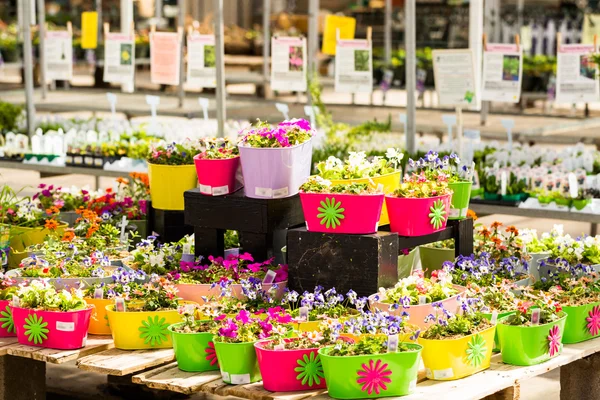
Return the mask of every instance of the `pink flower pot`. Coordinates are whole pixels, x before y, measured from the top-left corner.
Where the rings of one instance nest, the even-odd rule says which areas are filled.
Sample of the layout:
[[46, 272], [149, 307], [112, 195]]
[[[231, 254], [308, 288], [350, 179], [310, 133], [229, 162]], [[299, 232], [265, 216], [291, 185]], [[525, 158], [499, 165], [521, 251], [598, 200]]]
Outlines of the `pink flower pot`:
[[65, 350], [72, 350], [81, 348], [85, 346], [87, 337], [88, 329], [93, 308], [92, 307], [82, 310], [64, 312], [58, 311], [45, 311], [11, 306], [14, 322], [19, 343], [25, 345], [56, 349]]
[[293, 196], [298, 193], [298, 189], [306, 180], [310, 174], [312, 154], [312, 139], [301, 144], [283, 148], [255, 148], [241, 145], [239, 148], [246, 196], [252, 198], [280, 198]]
[[212, 196], [224, 195], [232, 193], [236, 190], [236, 172], [239, 166], [240, 156], [228, 159], [219, 159], [215, 160], [209, 159], [201, 159], [199, 154], [194, 157], [194, 161], [197, 173], [200, 190], [201, 194]]
[[428, 198], [402, 198], [386, 195], [385, 199], [390, 221], [390, 228], [391, 232], [396, 232], [401, 236], [420, 236], [430, 234], [436, 232], [445, 228], [448, 220], [452, 194]]
[[[202, 305], [205, 303], [202, 297], [219, 297], [221, 292], [219, 287], [211, 288], [211, 284], [187, 284], [184, 283], [175, 285], [178, 290], [178, 296], [184, 300], [192, 301]], [[245, 299], [243, 293], [241, 284], [231, 284], [232, 296], [241, 300]], [[283, 296], [287, 285], [287, 281], [277, 283], [278, 287], [274, 297], [279, 301]], [[262, 284], [263, 290], [267, 291], [271, 288], [273, 284]]]
[[[381, 311], [387, 312], [392, 315], [401, 315], [403, 311], [409, 312], [409, 323], [417, 326], [423, 330], [430, 326], [433, 322], [424, 323], [424, 319], [430, 314], [435, 314], [435, 310], [431, 303], [420, 305], [411, 305], [409, 308], [405, 309], [401, 306], [395, 310], [391, 308], [392, 304], [376, 301], [372, 298], [376, 295], [371, 295], [369, 298], [370, 306]], [[459, 292], [453, 296], [441, 301], [444, 308], [454, 314], [458, 305], [457, 297], [465, 292], [466, 288], [459, 285], [452, 285]]]
[[[323, 368], [318, 353], [318, 348], [314, 349], [282, 350], [268, 350], [263, 347], [269, 341], [262, 341], [254, 344], [265, 390], [275, 392], [287, 392], [320, 389], [326, 388], [326, 383], [324, 377]], [[285, 341], [292, 341], [296, 339], [285, 339]]]
[[14, 323], [12, 313], [10, 306], [11, 302], [10, 300], [0, 300], [0, 337], [17, 337]]
[[347, 234], [366, 234], [375, 233], [378, 228], [378, 224], [384, 199], [384, 193], [363, 195], [306, 193], [301, 192], [300, 197], [308, 231], [317, 232]]

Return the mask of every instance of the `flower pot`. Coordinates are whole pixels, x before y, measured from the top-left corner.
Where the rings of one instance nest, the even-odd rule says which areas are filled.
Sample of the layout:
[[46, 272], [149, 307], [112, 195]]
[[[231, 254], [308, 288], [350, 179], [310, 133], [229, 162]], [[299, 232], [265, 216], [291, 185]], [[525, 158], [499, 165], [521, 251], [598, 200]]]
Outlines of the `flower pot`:
[[[182, 283], [175, 285], [178, 290], [178, 296], [184, 300], [195, 302], [199, 304], [204, 304], [205, 302], [202, 297], [219, 297], [221, 292], [218, 287], [211, 288], [212, 284], [190, 284]], [[232, 284], [230, 287], [233, 297], [243, 300], [247, 297], [243, 296], [242, 284]], [[276, 283], [277, 287], [277, 291], [275, 292], [274, 297], [277, 301], [283, 298], [287, 285], [287, 281]], [[275, 284], [263, 284], [262, 286], [263, 290], [267, 291]]]
[[213, 341], [213, 334], [209, 332], [187, 333], [181, 333], [174, 331], [174, 328], [184, 324], [179, 322], [168, 327], [172, 340], [175, 354], [179, 369], [188, 372], [202, 372], [216, 370], [220, 369]]
[[[387, 312], [392, 315], [400, 316], [404, 310], [409, 313], [409, 322], [412, 324], [417, 326], [422, 329], [425, 329], [434, 322], [425, 323], [424, 320], [430, 314], [435, 314], [435, 311], [431, 303], [419, 305], [412, 305], [408, 308], [404, 309], [401, 307], [395, 310], [391, 308], [392, 304], [376, 301], [372, 298], [376, 295], [371, 295], [369, 298], [370, 305], [376, 309]], [[458, 292], [457, 294], [441, 301], [443, 306], [446, 310], [455, 311], [458, 304], [457, 296], [465, 292], [466, 288], [458, 285], [452, 285]]]
[[447, 261], [455, 261], [455, 249], [440, 248], [436, 248], [427, 246], [419, 246], [419, 252], [422, 268], [427, 278], [430, 278], [433, 271], [442, 269], [442, 264]]
[[591, 204], [591, 199], [581, 199], [579, 200], [573, 200], [572, 203], [573, 207], [579, 211], [583, 209], [589, 204]]
[[563, 198], [557, 198], [553, 201], [559, 206], [562, 206], [569, 207], [571, 203], [571, 199]]
[[[342, 184], [363, 183], [370, 183], [371, 181], [376, 185], [382, 184], [384, 193], [388, 194], [394, 192], [400, 186], [401, 174], [401, 170], [400, 170], [387, 174], [369, 178], [351, 179], [331, 180], [332, 185]], [[379, 222], [380, 226], [389, 224], [389, 218], [385, 201], [382, 206]]]
[[391, 232], [396, 232], [401, 236], [420, 236], [430, 234], [441, 230], [446, 227], [450, 206], [451, 198], [451, 195], [438, 196], [430, 198], [401, 198], [385, 195], [390, 221], [390, 228]]
[[450, 211], [448, 218], [452, 220], [455, 219], [464, 219], [467, 217], [467, 213], [470, 201], [472, 182], [467, 181], [463, 182], [448, 183], [448, 187], [453, 191], [451, 204]]
[[[263, 385], [266, 390], [273, 392], [286, 392], [307, 390], [322, 389], [326, 387], [322, 364], [318, 354], [318, 349], [273, 350], [267, 349], [263, 347], [270, 341], [262, 341], [254, 344], [258, 362], [263, 381]], [[297, 340], [298, 339], [285, 339], [286, 342]]]
[[61, 211], [59, 215], [59, 219], [64, 222], [68, 224], [69, 227], [73, 227], [75, 225], [75, 221], [81, 216], [74, 211]]
[[533, 276], [534, 281], [538, 281], [542, 277], [548, 277], [547, 267], [544, 271], [539, 265], [540, 261], [549, 257], [551, 253], [548, 251], [545, 252], [529, 253], [530, 257], [529, 266], [530, 264], [529, 273]]
[[437, 380], [454, 380], [469, 376], [486, 369], [490, 367], [490, 361], [494, 344], [494, 337], [497, 326], [493, 326], [483, 331], [456, 339], [429, 339], [419, 338], [419, 342], [423, 347], [422, 357], [426, 370], [426, 375], [428, 379]]
[[539, 195], [537, 198], [539, 203], [544, 206], [549, 204], [552, 200], [549, 196]]
[[184, 210], [184, 192], [196, 188], [197, 182], [196, 169], [194, 165], [163, 165], [148, 163], [149, 184], [150, 183], [152, 207], [156, 209], [165, 210]]
[[410, 351], [372, 355], [350, 356], [330, 356], [329, 354], [333, 347], [326, 347], [319, 350], [319, 354], [323, 368], [329, 396], [338, 399], [359, 399], [398, 396], [410, 394], [416, 388], [420, 354], [423, 348], [420, 344], [407, 344]]
[[26, 248], [32, 245], [43, 243], [44, 239], [55, 232], [58, 235], [62, 236], [67, 225], [66, 223], [61, 222], [55, 230], [51, 231], [42, 226], [33, 228], [16, 226], [10, 226], [10, 250], [8, 258], [8, 265], [9, 269], [15, 268], [19, 267], [20, 262], [27, 256]]
[[240, 156], [227, 159], [201, 159], [199, 154], [194, 157], [195, 165], [201, 194], [212, 196], [224, 195], [232, 193], [236, 190], [236, 173], [239, 166]]
[[[494, 343], [493, 352], [497, 353], [501, 351], [499, 342], [498, 337], [498, 332], [496, 329], [496, 332], [494, 336]], [[498, 313], [497, 318], [498, 319], [505, 317], [515, 312], [513, 311], [510, 311], [506, 312]], [[483, 316], [490, 321], [491, 321], [492, 317], [492, 313], [483, 313]]]
[[513, 365], [526, 366], [538, 364], [548, 360], [553, 357], [558, 356], [561, 352], [563, 347], [562, 342], [562, 337], [567, 317], [565, 313], [559, 320], [550, 323], [533, 326], [515, 326], [503, 324], [502, 321], [508, 317], [499, 320], [497, 326], [502, 358], [503, 363]]
[[499, 194], [495, 193], [488, 192], [484, 192], [483, 195], [484, 200], [493, 200], [491, 201], [499, 200], [501, 196]]
[[503, 195], [501, 196], [501, 200], [507, 202], [517, 202], [521, 200], [521, 194], [519, 193], [517, 194]]
[[86, 344], [88, 329], [92, 312], [92, 307], [81, 310], [63, 312], [61, 311], [48, 311], [17, 307], [11, 306], [12, 314], [19, 344], [63, 350], [70, 350], [82, 348]]
[[[402, 279], [407, 277], [412, 274], [413, 266], [418, 252], [418, 247], [414, 247], [408, 254], [400, 254], [398, 257], [398, 279]], [[390, 286], [396, 283], [390, 282]]]
[[600, 336], [600, 302], [596, 302], [578, 306], [564, 306], [563, 310], [567, 315], [562, 342], [565, 344], [570, 344], [582, 342]]
[[246, 196], [252, 198], [279, 198], [292, 196], [298, 193], [298, 189], [307, 179], [310, 175], [312, 152], [312, 139], [296, 146], [281, 148], [256, 148], [245, 146], [239, 146], [240, 158], [242, 168]]
[[223, 382], [230, 384], [244, 384], [256, 382], [262, 380], [261, 372], [258, 365], [257, 357], [253, 342], [235, 343], [227, 343], [216, 341], [214, 343], [217, 357], [219, 361], [222, 378]]
[[300, 198], [308, 232], [317, 232], [347, 234], [369, 234], [377, 232], [382, 206], [384, 199], [384, 193], [363, 195], [307, 193], [300, 192]]
[[132, 220], [128, 221], [128, 225], [134, 226], [137, 233], [140, 236], [135, 239], [134, 240], [134, 245], [142, 241], [140, 240], [147, 238], [148, 234], [148, 222], [147, 218], [142, 220]]
[[16, 331], [12, 314], [11, 306], [11, 300], [0, 300], [0, 337], [16, 337]]
[[103, 299], [85, 298], [86, 303], [90, 305], [94, 306], [92, 313], [88, 333], [95, 335], [111, 335], [111, 330], [109, 324], [106, 307], [114, 304], [114, 299]]
[[182, 317], [177, 310], [151, 311], [130, 311], [120, 312], [114, 311], [114, 305], [105, 306], [115, 346], [115, 348], [126, 350], [130, 350], [160, 348], [172, 348], [172, 343], [171, 336], [168, 330], [168, 326], [182, 321]]

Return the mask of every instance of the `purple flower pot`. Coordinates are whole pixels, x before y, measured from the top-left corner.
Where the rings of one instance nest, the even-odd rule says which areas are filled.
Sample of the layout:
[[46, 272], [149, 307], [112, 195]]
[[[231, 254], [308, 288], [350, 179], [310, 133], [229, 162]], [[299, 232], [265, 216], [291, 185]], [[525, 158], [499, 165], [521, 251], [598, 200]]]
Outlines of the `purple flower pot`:
[[300, 187], [310, 175], [310, 171], [312, 155], [312, 139], [304, 143], [295, 146], [282, 148], [256, 148], [240, 145], [239, 148], [246, 196], [252, 198], [280, 198], [293, 196], [298, 193]]

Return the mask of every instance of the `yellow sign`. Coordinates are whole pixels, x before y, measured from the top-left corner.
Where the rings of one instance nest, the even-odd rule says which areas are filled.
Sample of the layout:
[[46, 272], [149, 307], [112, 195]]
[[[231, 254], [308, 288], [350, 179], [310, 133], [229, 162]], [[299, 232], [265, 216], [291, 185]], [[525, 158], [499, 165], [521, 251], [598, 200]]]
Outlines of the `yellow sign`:
[[334, 15], [326, 15], [323, 38], [322, 53], [330, 55], [336, 55], [336, 33], [339, 28], [339, 39], [354, 39], [356, 24], [356, 19], [351, 17], [338, 16]]
[[98, 16], [97, 12], [82, 12], [82, 20], [81, 24], [82, 30], [81, 45], [82, 49], [94, 49], [97, 47], [98, 31]]

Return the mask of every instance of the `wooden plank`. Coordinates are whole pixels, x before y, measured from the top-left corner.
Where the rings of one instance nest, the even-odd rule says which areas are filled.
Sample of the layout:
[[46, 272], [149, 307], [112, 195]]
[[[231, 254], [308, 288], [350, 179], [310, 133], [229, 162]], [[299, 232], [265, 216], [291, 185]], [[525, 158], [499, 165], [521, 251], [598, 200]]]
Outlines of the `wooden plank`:
[[253, 384], [241, 385], [231, 385], [221, 390], [221, 393], [231, 396], [241, 397], [252, 400], [272, 400], [276, 399], [287, 400], [297, 400], [310, 398], [323, 393], [327, 390], [324, 389], [309, 391], [285, 392], [287, 393], [279, 392], [271, 392], [264, 389], [262, 382], [258, 382]]
[[60, 350], [16, 344], [11, 345], [6, 348], [7, 354], [25, 358], [31, 358], [35, 360], [56, 364], [60, 364], [75, 360], [82, 357], [112, 348], [114, 344], [111, 336], [94, 336], [88, 338], [86, 346], [80, 349], [72, 350]]
[[204, 386], [214, 381], [220, 380], [221, 376], [219, 371], [200, 372], [187, 372], [179, 370], [176, 363], [172, 363], [159, 368], [133, 376], [132, 381], [139, 384], [144, 384], [149, 387], [154, 389], [167, 390], [189, 395], [201, 391]]
[[78, 360], [77, 365], [80, 369], [109, 375], [122, 376], [138, 372], [143, 370], [174, 361], [175, 357], [172, 349], [127, 350], [112, 349]]
[[0, 338], [0, 356], [3, 356], [8, 354], [8, 348], [16, 344], [17, 344], [17, 338], [15, 337], [10, 337], [6, 338]]

